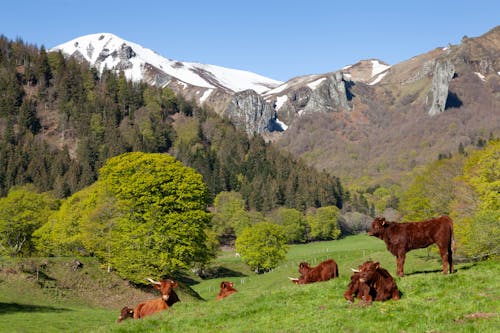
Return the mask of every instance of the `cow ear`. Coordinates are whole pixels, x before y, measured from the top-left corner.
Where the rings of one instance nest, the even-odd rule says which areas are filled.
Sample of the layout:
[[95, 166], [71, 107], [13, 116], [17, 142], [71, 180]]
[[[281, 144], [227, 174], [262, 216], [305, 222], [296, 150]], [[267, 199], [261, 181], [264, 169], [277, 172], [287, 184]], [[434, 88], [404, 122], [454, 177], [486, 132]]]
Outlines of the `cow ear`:
[[178, 282], [174, 281], [172, 285], [172, 288], [177, 288], [178, 286]]

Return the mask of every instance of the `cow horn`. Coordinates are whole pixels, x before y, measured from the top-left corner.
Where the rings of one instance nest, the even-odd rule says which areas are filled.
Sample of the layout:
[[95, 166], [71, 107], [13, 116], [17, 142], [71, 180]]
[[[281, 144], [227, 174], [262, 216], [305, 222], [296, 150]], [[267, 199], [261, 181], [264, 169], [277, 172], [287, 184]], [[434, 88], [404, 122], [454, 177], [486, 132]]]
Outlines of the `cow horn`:
[[351, 268], [352, 271], [356, 273], [359, 273], [361, 271], [358, 269]]
[[156, 281], [154, 281], [154, 280], [150, 278], [146, 278], [146, 280], [147, 280], [153, 284], [162, 284], [160, 282]]
[[297, 278], [288, 277], [290, 280], [295, 281], [300, 280]]

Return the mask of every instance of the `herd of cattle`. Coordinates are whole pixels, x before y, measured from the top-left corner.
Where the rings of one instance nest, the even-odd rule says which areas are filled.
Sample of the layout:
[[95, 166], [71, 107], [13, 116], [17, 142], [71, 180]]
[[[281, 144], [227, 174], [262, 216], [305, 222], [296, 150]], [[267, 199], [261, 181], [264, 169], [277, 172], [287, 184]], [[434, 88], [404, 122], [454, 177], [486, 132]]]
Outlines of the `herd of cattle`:
[[[443, 274], [454, 273], [452, 254], [454, 247], [453, 222], [447, 215], [420, 222], [399, 223], [386, 221], [383, 217], [375, 218], [367, 235], [378, 237], [384, 241], [388, 250], [397, 258], [397, 275], [401, 277], [405, 274], [403, 268], [407, 252], [414, 249], [425, 248], [432, 244], [437, 244], [443, 263]], [[352, 303], [357, 298], [368, 304], [374, 301], [385, 301], [391, 299], [398, 300], [401, 296], [394, 279], [388, 271], [380, 266], [379, 262], [367, 261], [353, 269], [350, 283], [344, 294], [345, 299]], [[161, 292], [161, 297], [138, 304], [135, 308], [123, 307], [117, 322], [130, 318], [138, 319], [169, 308], [180, 300], [174, 290], [179, 285], [176, 281], [165, 279], [159, 282], [148, 278], [155, 288]], [[333, 259], [329, 259], [312, 268], [308, 263], [302, 261], [299, 265], [300, 278], [290, 278], [294, 284], [305, 284], [329, 280], [339, 276], [337, 263]], [[220, 285], [220, 291], [215, 300], [220, 300], [237, 292], [232, 282], [224, 281]]]

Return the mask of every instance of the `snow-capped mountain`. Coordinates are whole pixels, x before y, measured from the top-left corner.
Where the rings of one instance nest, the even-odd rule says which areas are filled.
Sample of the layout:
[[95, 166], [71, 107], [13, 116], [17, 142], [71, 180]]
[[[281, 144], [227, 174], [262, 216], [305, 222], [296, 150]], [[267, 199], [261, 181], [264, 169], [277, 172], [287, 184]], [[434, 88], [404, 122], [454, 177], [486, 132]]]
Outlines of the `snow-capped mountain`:
[[135, 43], [127, 41], [110, 33], [99, 33], [80, 37], [54, 47], [50, 51], [60, 51], [67, 56], [73, 57], [89, 63], [101, 72], [106, 68], [117, 72], [122, 71], [127, 78], [136, 81], [141, 81], [161, 87], [167, 87], [187, 99], [210, 107], [220, 114], [227, 116], [250, 134], [254, 132], [262, 133], [286, 130], [288, 124], [303, 113], [343, 109], [350, 110], [350, 104], [347, 99], [345, 82], [349, 81], [376, 84], [382, 79], [390, 66], [378, 60], [365, 60], [332, 73], [299, 77], [293, 78], [286, 82], [277, 81], [251, 72], [198, 63], [176, 61], [164, 57], [153, 51]]
[[200, 97], [208, 98], [208, 92], [217, 89], [222, 89], [232, 93], [251, 89], [260, 93], [278, 86], [281, 82], [251, 72], [198, 63], [184, 62], [168, 59], [151, 50], [132, 42], [127, 41], [111, 33], [99, 33], [79, 37], [51, 49], [51, 51], [61, 50], [63, 54], [83, 59], [87, 61], [101, 71], [106, 68], [118, 71], [123, 70], [125, 75], [129, 79], [136, 81], [142, 80], [149, 83], [161, 86], [176, 85], [185, 88], [192, 86], [206, 89]]

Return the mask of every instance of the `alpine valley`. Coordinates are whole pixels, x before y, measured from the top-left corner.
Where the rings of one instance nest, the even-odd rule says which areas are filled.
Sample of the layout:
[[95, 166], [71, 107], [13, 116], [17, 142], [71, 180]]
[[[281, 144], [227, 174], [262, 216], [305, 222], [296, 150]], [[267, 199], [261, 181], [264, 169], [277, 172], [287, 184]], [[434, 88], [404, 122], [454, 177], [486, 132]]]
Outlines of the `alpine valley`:
[[375, 59], [362, 60], [332, 72], [292, 78], [286, 82], [281, 82], [248, 72], [209, 65], [176, 61], [165, 58], [146, 48], [108, 33], [84, 36], [55, 47], [51, 51], [61, 50], [64, 55], [87, 61], [101, 72], [105, 68], [123, 72], [127, 78], [171, 89], [176, 93], [227, 118], [250, 135], [258, 133], [319, 169], [330, 171], [351, 183], [366, 179], [376, 182], [400, 182], [402, 177], [416, 166], [456, 152], [459, 146], [465, 147], [500, 134], [500, 25], [481, 36], [473, 38], [464, 37], [459, 45], [440, 46], [430, 51], [394, 65]]

